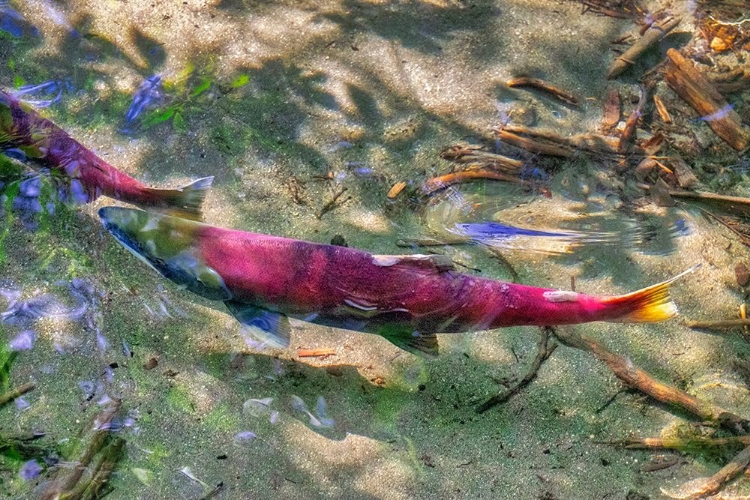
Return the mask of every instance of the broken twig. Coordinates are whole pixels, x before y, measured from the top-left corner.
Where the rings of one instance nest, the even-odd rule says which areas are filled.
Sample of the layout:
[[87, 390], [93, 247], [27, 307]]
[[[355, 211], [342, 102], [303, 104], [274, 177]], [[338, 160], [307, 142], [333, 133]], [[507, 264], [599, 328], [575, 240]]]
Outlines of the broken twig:
[[530, 183], [509, 175], [503, 174], [490, 169], [482, 168], [473, 168], [447, 174], [429, 179], [424, 182], [420, 188], [422, 193], [426, 196], [430, 196], [452, 185], [478, 180], [494, 180], [510, 182], [525, 185], [530, 185]]
[[679, 450], [702, 449], [709, 447], [715, 447], [726, 446], [736, 444], [742, 444], [746, 446], [750, 446], [750, 435], [719, 438], [691, 437], [681, 438], [629, 438], [605, 443], [630, 449], [670, 449]]
[[489, 399], [475, 410], [478, 413], [483, 413], [497, 405], [502, 404], [534, 380], [543, 362], [550, 357], [558, 345], [554, 341], [552, 336], [553, 330], [549, 327], [542, 327], [540, 339], [537, 346], [538, 352], [529, 370], [522, 380], [509, 389]]
[[524, 87], [529, 87], [543, 91], [570, 105], [577, 107], [579, 106], [579, 101], [577, 97], [561, 88], [548, 83], [540, 79], [524, 76], [513, 78], [506, 82], [506, 85], [511, 88]]
[[750, 325], [750, 319], [732, 319], [730, 320], [716, 320], [694, 321], [689, 321], [685, 324], [690, 328], [695, 329], [721, 329], [738, 327]]
[[342, 205], [351, 199], [351, 196], [346, 197], [345, 199], [339, 202], [338, 199], [347, 191], [347, 187], [343, 187], [335, 194], [334, 194], [333, 198], [325, 204], [317, 215], [317, 219], [320, 219], [327, 213]]
[[665, 68], [665, 79], [670, 88], [691, 106], [719, 137], [736, 150], [741, 151], [748, 147], [748, 136], [742, 126], [740, 117], [727, 102], [724, 98], [702, 74], [694, 68], [692, 64], [675, 49], [669, 49], [667, 52], [668, 62]]
[[297, 357], [326, 357], [331, 356], [336, 354], [336, 350], [331, 348], [317, 348], [313, 349], [297, 349]]
[[35, 388], [35, 384], [31, 382], [28, 382], [0, 396], [0, 408], [7, 403], [16, 399], [22, 395], [34, 389]]
[[750, 429], [750, 421], [709, 402], [700, 400], [675, 387], [657, 380], [643, 370], [634, 366], [630, 359], [616, 354], [592, 339], [581, 336], [570, 329], [559, 328], [552, 331], [563, 344], [589, 352], [607, 365], [614, 374], [627, 385], [636, 389], [648, 395], [662, 403], [673, 406], [696, 416], [702, 420], [713, 421], [736, 433], [746, 434]]
[[750, 463], [750, 445], [738, 454], [727, 464], [698, 488], [690, 493], [686, 498], [695, 499], [703, 498], [718, 492], [724, 485], [728, 483], [744, 471]]
[[519, 174], [524, 166], [524, 162], [522, 161], [482, 150], [481, 147], [473, 145], [456, 145], [443, 150], [440, 154], [441, 158], [459, 163], [466, 163], [476, 164], [482, 167], [493, 169], [505, 174], [515, 175]]
[[669, 16], [655, 23], [650, 27], [646, 31], [632, 46], [617, 58], [610, 67], [607, 74], [607, 79], [614, 79], [631, 66], [640, 55], [660, 40], [680, 23], [680, 18]]

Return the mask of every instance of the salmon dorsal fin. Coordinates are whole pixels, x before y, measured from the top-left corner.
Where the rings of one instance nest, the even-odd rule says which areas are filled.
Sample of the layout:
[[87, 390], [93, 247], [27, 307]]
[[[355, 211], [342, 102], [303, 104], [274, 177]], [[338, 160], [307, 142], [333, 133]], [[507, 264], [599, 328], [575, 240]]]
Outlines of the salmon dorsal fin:
[[291, 329], [288, 318], [283, 314], [249, 304], [245, 304], [237, 301], [229, 300], [224, 302], [232, 315], [243, 325], [250, 329], [250, 333], [260, 341], [272, 347], [285, 348], [289, 346]]
[[409, 266], [425, 270], [433, 270], [439, 273], [455, 269], [452, 259], [448, 255], [424, 254], [414, 254], [412, 255], [372, 255], [372, 261], [375, 265], [384, 267], [397, 266]]
[[439, 347], [436, 335], [434, 333], [424, 334], [417, 332], [411, 327], [407, 325], [393, 324], [386, 324], [379, 328], [377, 333], [398, 347], [421, 357], [426, 357], [433, 358], [437, 356]]

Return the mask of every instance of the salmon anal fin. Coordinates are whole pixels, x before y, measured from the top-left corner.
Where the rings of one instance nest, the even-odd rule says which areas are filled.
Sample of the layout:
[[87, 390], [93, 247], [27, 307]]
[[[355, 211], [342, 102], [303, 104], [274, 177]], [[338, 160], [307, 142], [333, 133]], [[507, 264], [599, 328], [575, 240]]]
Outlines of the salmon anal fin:
[[436, 335], [434, 333], [428, 334], [421, 334], [415, 331], [409, 325], [387, 324], [379, 328], [377, 333], [398, 347], [421, 357], [436, 357], [438, 354], [438, 344]]
[[252, 305], [242, 303], [231, 300], [224, 302], [229, 311], [241, 324], [250, 328], [250, 333], [260, 341], [265, 343], [272, 347], [285, 348], [289, 346], [291, 329], [288, 318], [283, 314]]

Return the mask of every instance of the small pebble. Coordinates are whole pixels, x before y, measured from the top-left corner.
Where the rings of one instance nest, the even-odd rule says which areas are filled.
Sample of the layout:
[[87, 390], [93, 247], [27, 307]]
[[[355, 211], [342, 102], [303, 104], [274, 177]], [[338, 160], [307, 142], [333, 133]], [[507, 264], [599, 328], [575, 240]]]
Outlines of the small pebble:
[[740, 263], [735, 266], [735, 273], [736, 279], [738, 284], [743, 287], [747, 286], [750, 281], [750, 271], [745, 263]]

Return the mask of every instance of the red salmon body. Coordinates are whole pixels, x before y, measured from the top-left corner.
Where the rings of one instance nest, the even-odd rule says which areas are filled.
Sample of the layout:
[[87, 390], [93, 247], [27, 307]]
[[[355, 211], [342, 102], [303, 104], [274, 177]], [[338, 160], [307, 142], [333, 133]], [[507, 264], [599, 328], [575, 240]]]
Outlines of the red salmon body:
[[74, 200], [80, 203], [90, 202], [103, 195], [140, 206], [162, 209], [173, 209], [180, 215], [192, 218], [199, 218], [201, 205], [213, 178], [204, 178], [180, 189], [154, 189], [127, 175], [99, 157], [70, 136], [54, 123], [38, 114], [34, 109], [6, 92], [0, 91], [0, 150], [15, 148], [20, 149], [30, 159], [49, 169], [55, 178], [64, 182]]
[[594, 321], [633, 322], [661, 321], [672, 317], [677, 311], [667, 292], [673, 279], [626, 295], [603, 297], [515, 284], [464, 274], [456, 271], [448, 257], [431, 255], [375, 255], [359, 250], [220, 228], [172, 217], [124, 208], [105, 207], [99, 213], [105, 226], [126, 248], [161, 274], [191, 291], [213, 300], [223, 300], [232, 314], [243, 324], [259, 331], [259, 337], [273, 345], [283, 347], [289, 344], [289, 316], [309, 322], [352, 330], [379, 334], [400, 347], [415, 352], [434, 354], [438, 351], [436, 334], [521, 325], [560, 325]]
[[382, 316], [386, 321], [396, 317], [409, 320], [419, 333], [457, 332], [523, 325], [550, 325], [573, 324], [595, 321], [638, 321], [641, 316], [632, 317], [634, 304], [644, 297], [600, 297], [504, 282], [460, 273], [431, 256], [375, 256], [364, 251], [219, 228], [204, 225], [197, 235], [199, 248], [206, 263], [220, 275], [236, 300], [262, 303], [275, 310], [291, 313], [319, 313], [323, 316], [337, 316], [358, 311], [373, 321]]

